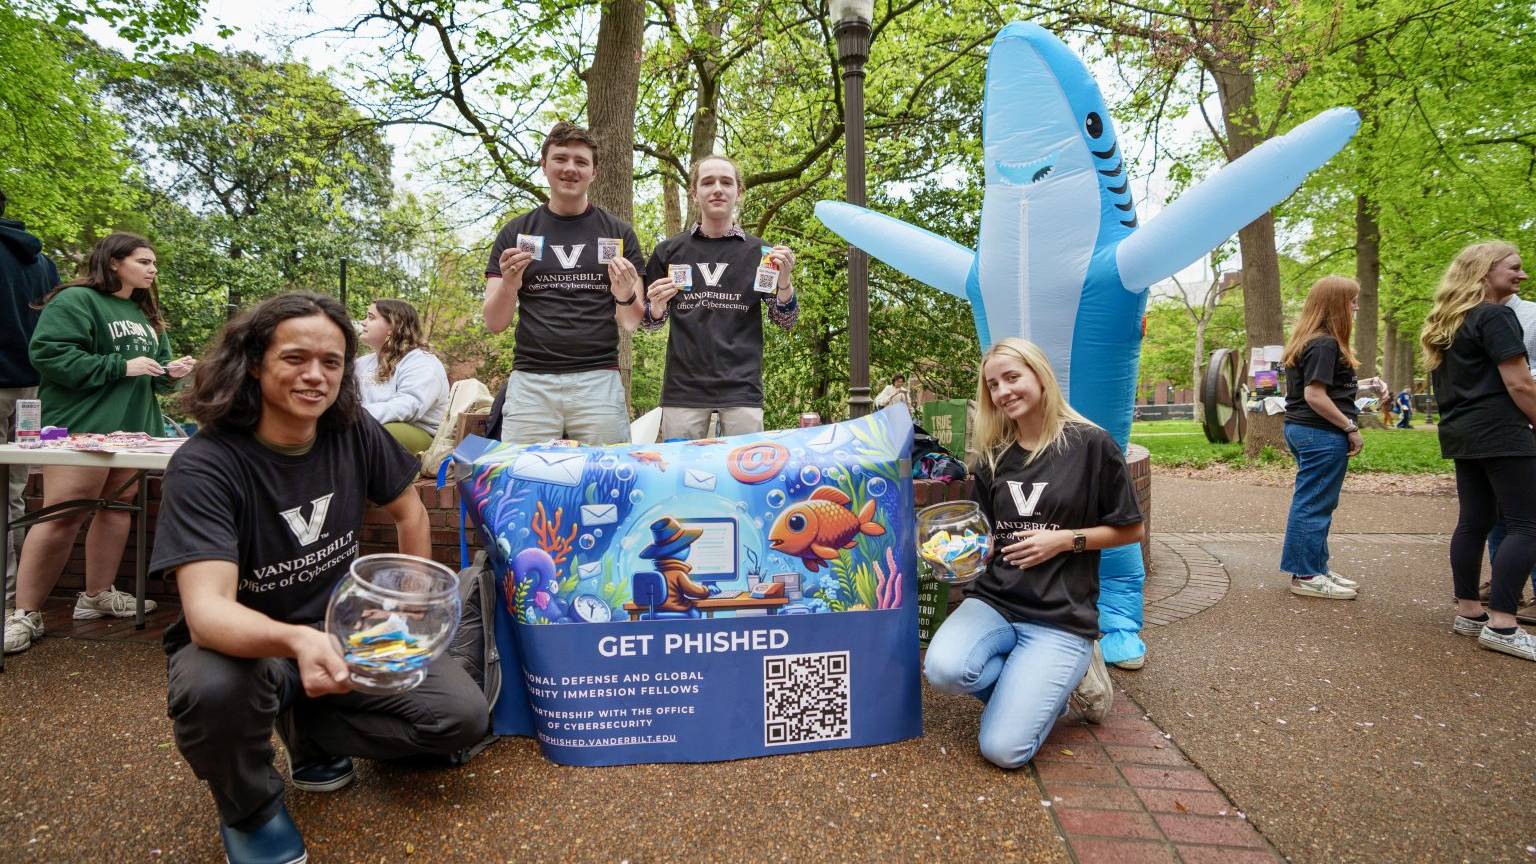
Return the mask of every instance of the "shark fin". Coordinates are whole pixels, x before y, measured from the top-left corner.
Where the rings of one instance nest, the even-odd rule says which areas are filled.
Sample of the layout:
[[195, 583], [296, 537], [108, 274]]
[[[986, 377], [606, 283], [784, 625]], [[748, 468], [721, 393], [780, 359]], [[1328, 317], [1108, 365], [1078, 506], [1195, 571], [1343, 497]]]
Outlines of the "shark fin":
[[1323, 165], [1343, 148], [1359, 128], [1360, 118], [1352, 108], [1334, 108], [1319, 114], [1284, 135], [1270, 139], [1192, 188], [1120, 243], [1115, 253], [1120, 279], [1126, 289], [1137, 293], [1191, 264], [1292, 194], [1310, 173]]
[[823, 200], [815, 204], [815, 214], [828, 228], [851, 244], [906, 275], [956, 297], [968, 300], [966, 285], [976, 253], [966, 247], [921, 228], [882, 214], [846, 203]]

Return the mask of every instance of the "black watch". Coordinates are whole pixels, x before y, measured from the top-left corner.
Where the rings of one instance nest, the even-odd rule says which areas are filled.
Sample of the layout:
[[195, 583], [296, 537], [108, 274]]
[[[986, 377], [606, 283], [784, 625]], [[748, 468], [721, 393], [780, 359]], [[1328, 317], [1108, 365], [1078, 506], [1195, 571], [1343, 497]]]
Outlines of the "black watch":
[[1082, 532], [1073, 531], [1072, 550], [1075, 553], [1080, 553], [1086, 551], [1086, 537]]

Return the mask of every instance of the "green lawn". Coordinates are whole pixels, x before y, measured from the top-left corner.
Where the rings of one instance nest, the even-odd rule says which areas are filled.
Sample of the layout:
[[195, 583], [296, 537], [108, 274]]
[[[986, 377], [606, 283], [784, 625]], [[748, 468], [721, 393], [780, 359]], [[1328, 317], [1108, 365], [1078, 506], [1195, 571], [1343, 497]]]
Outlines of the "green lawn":
[[[1212, 444], [1207, 442], [1198, 422], [1170, 420], [1132, 423], [1131, 441], [1150, 450], [1154, 465], [1176, 467], [1201, 467], [1221, 462], [1235, 466], [1286, 464], [1291, 460], [1289, 454], [1268, 451], [1256, 460], [1244, 457], [1241, 444]], [[1416, 474], [1453, 472], [1452, 463], [1440, 457], [1437, 435], [1433, 429], [1397, 430], [1365, 429], [1363, 433], [1365, 445], [1361, 454], [1351, 461], [1350, 471]]]

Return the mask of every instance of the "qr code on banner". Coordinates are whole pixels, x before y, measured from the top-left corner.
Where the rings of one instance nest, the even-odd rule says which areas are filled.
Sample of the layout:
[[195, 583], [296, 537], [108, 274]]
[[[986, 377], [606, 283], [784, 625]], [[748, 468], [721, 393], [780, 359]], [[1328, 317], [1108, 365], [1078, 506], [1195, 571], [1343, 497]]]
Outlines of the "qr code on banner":
[[842, 652], [771, 656], [764, 658], [764, 695], [765, 747], [851, 738], [851, 698], [850, 653]]

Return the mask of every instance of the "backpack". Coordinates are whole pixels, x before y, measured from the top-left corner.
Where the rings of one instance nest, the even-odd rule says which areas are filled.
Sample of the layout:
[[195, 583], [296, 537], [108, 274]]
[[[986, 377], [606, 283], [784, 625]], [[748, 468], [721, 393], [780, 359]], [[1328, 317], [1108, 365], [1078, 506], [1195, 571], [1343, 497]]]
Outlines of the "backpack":
[[[460, 625], [446, 653], [461, 664], [485, 695], [488, 704], [493, 712], [501, 689], [501, 667], [494, 626], [498, 591], [495, 574], [489, 564], [484, 550], [477, 552], [472, 563], [458, 573], [458, 580], [462, 611]], [[480, 741], [449, 757], [453, 765], [465, 764], [498, 737], [493, 731]]]
[[967, 473], [964, 463], [955, 457], [931, 434], [914, 422], [913, 427], [912, 467], [913, 479], [931, 479], [952, 482], [964, 480]]
[[492, 404], [492, 397], [487, 387], [477, 379], [469, 378], [455, 382], [450, 389], [448, 408], [431, 444], [422, 455], [421, 474], [430, 478], [437, 475], [440, 464], [449, 458], [457, 443], [455, 439], [460, 418], [465, 414], [485, 411]]

